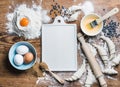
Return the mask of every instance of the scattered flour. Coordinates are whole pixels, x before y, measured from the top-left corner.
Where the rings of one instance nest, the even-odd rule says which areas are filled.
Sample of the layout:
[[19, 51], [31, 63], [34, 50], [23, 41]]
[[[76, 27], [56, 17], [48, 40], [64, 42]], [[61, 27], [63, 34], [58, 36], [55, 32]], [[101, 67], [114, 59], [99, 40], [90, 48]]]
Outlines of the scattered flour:
[[84, 13], [86, 15], [90, 13], [94, 12], [94, 7], [92, 2], [90, 1], [85, 1], [82, 5], [82, 3], [77, 4], [79, 5], [74, 5], [70, 7], [69, 8], [70, 12], [71, 11], [79, 10], [80, 12], [80, 8]]
[[[94, 12], [94, 8], [92, 2], [88, 1], [84, 2], [84, 3], [81, 7], [81, 9], [84, 13], [86, 15], [90, 13]], [[81, 5], [81, 4], [80, 3], [80, 5]]]
[[[41, 32], [40, 32], [42, 24], [43, 23], [47, 23], [51, 20], [50, 19], [47, 15], [47, 11], [46, 10], [42, 10], [42, 7], [40, 6], [36, 6], [38, 5], [33, 4], [31, 8], [27, 7], [27, 5], [25, 4], [21, 4], [21, 5], [15, 8], [13, 13], [8, 13], [7, 16], [8, 22], [6, 24], [8, 32], [8, 33], [12, 34], [10, 33], [14, 33], [18, 35], [19, 36], [23, 36], [27, 39], [31, 39], [38, 38], [40, 36]], [[27, 17], [28, 18], [30, 23], [29, 23], [27, 27], [24, 27], [20, 26], [20, 19], [24, 17]]]

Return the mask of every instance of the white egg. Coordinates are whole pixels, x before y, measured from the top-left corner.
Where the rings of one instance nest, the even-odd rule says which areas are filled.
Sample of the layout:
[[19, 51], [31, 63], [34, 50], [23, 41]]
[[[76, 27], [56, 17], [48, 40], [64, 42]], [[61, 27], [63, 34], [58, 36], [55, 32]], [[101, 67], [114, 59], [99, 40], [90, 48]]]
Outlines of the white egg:
[[24, 61], [23, 56], [19, 54], [16, 54], [14, 58], [14, 63], [19, 66], [20, 65], [22, 65]]
[[27, 53], [28, 51], [29, 53], [29, 48], [28, 47], [24, 45], [21, 45], [17, 47], [16, 50], [17, 53], [23, 55]]

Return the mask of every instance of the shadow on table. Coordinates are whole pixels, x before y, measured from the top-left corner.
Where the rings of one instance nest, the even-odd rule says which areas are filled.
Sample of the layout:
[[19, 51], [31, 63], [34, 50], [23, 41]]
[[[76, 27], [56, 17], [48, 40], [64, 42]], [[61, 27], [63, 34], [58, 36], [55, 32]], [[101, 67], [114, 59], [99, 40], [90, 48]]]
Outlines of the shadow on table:
[[10, 63], [8, 57], [7, 55], [4, 61], [4, 65], [5, 67], [9, 72], [10, 73], [16, 75], [21, 74], [25, 72], [25, 70], [20, 71], [20, 70], [15, 69]]

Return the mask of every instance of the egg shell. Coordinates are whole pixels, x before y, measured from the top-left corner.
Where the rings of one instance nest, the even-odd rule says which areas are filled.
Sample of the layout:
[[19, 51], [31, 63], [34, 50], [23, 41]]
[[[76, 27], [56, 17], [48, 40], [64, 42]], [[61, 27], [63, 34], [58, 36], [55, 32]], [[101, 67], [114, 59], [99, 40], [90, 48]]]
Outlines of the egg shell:
[[24, 45], [21, 45], [17, 47], [16, 50], [17, 53], [23, 55], [27, 53], [28, 51], [29, 53], [29, 48], [28, 47]]
[[16, 54], [14, 58], [14, 63], [19, 66], [23, 64], [24, 60], [22, 55], [18, 54]]
[[34, 58], [33, 54], [30, 52], [29, 52], [25, 54], [24, 57], [24, 61], [26, 64], [32, 62], [32, 61]]

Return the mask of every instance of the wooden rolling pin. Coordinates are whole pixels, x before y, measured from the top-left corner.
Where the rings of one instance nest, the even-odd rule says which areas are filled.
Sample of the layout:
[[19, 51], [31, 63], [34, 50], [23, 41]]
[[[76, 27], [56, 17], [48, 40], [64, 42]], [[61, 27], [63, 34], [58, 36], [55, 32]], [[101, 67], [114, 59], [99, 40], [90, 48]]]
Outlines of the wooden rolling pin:
[[78, 33], [78, 39], [80, 42], [82, 46], [82, 48], [86, 56], [91, 67], [93, 72], [95, 75], [95, 76], [98, 80], [101, 86], [102, 87], [107, 87], [107, 84], [105, 80], [102, 72], [99, 65], [98, 64], [95, 58], [95, 57], [89, 49], [86, 42], [85, 41], [85, 40], [82, 34], [80, 33]]

